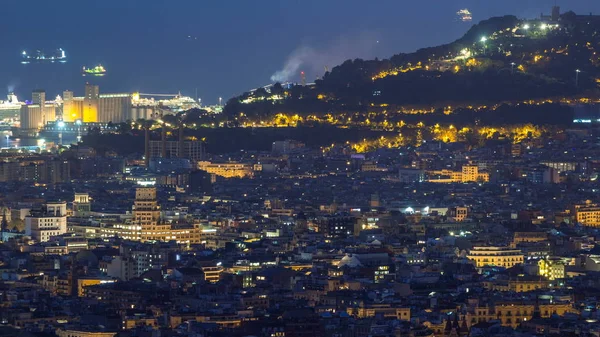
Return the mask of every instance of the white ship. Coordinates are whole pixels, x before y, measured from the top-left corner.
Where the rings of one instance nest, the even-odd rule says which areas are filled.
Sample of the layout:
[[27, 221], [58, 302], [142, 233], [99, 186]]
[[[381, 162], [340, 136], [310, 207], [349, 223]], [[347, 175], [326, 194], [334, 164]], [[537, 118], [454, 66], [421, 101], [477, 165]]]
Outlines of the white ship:
[[19, 118], [20, 114], [20, 110], [24, 103], [18, 101], [17, 96], [13, 93], [9, 93], [7, 96], [7, 100], [0, 100], [0, 121], [2, 120]]
[[471, 22], [473, 18], [472, 14], [469, 10], [469, 9], [464, 8], [466, 9], [462, 9], [457, 12], [457, 15], [462, 22]]
[[[202, 108], [200, 104], [192, 98], [187, 96], [182, 96], [181, 94], [173, 95], [145, 94], [135, 93], [132, 97], [132, 105], [135, 107], [155, 107], [174, 113], [186, 111], [192, 109], [197, 109]], [[153, 97], [141, 97], [143, 96], [158, 96], [169, 97], [171, 98], [160, 99], [156, 99]]]

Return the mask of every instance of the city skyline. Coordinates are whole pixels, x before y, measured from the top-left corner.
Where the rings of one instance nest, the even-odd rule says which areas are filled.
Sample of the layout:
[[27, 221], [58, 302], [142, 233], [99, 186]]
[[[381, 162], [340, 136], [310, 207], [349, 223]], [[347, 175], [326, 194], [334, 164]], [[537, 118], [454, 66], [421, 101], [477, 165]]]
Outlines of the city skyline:
[[[0, 31], [9, 33], [0, 52], [0, 81], [16, 92], [0, 102], [0, 336], [39, 337], [488, 337], [598, 337], [600, 330], [600, 128], [600, 3], [584, 0], [479, 1], [329, 0], [196, 1], [128, 0], [41, 2], [4, 0], [7, 20], [0, 20]], [[314, 78], [331, 69], [335, 70], [313, 83]]]
[[[287, 78], [300, 83], [300, 70], [305, 71], [309, 82], [348, 58], [386, 58], [400, 52], [409, 52], [423, 47], [447, 43], [460, 37], [472, 24], [457, 21], [456, 10], [468, 7], [473, 14], [473, 24], [490, 16], [510, 14], [525, 18], [538, 17], [541, 12], [548, 13], [555, 1], [505, 1], [500, 4], [480, 4], [474, 1], [400, 3], [386, 0], [367, 6], [357, 1], [331, 1], [324, 4], [316, 1], [278, 3], [270, 0], [259, 4], [239, 3], [203, 4], [187, 1], [171, 7], [164, 1], [144, 2], [143, 6], [134, 2], [126, 4], [111, 0], [98, 4], [88, 4], [67, 0], [57, 6], [53, 3], [35, 3], [36, 11], [31, 11], [32, 2], [8, 0], [3, 6], [13, 13], [28, 12], [28, 25], [24, 26], [17, 16], [7, 16], [0, 26], [6, 32], [0, 57], [0, 85], [24, 98], [32, 89], [46, 89], [50, 98], [67, 90], [79, 90], [87, 80], [98, 84], [107, 92], [126, 92], [181, 93], [193, 97], [197, 95], [208, 104], [217, 103], [219, 97], [228, 98], [250, 89], [269, 84], [278, 72], [286, 69], [286, 63], [299, 64]], [[66, 64], [19, 64], [21, 52], [25, 50], [51, 50], [63, 47], [69, 57]], [[590, 0], [580, 0], [572, 2], [558, 1], [564, 11], [573, 10], [581, 14], [600, 11], [600, 5]], [[80, 76], [82, 67], [103, 64], [108, 71], [105, 77], [92, 79]], [[69, 20], [58, 20], [45, 24], [44, 15], [68, 15]], [[152, 19], [164, 24], [147, 24]], [[88, 27], [82, 31], [72, 27]]]

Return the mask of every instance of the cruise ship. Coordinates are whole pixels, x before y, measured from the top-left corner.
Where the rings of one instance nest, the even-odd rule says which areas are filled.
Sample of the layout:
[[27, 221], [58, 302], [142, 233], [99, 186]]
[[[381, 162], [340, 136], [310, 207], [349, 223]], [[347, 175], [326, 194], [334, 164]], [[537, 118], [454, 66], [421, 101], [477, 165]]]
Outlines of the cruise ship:
[[[201, 105], [191, 97], [183, 96], [180, 93], [175, 95], [146, 94], [134, 93], [132, 96], [132, 105], [135, 107], [157, 107], [168, 112], [175, 113], [185, 111], [196, 108], [201, 108]], [[158, 100], [153, 97], [143, 97], [145, 96], [166, 96], [170, 98], [158, 99]]]
[[18, 101], [17, 96], [13, 93], [9, 93], [7, 96], [7, 100], [0, 100], [0, 121], [12, 119], [18, 119], [20, 114], [21, 107], [24, 103]]
[[466, 9], [462, 9], [457, 12], [457, 16], [459, 17], [460, 21], [465, 22], [471, 22], [473, 18], [472, 15], [472, 14], [469, 10], [469, 9], [464, 8]]
[[37, 63], [53, 63], [57, 62], [62, 63], [67, 63], [67, 57], [65, 51], [61, 48], [60, 48], [50, 54], [47, 54], [42, 51], [38, 50], [34, 53], [30, 54], [26, 51], [22, 51], [22, 59], [21, 64]]
[[103, 76], [106, 74], [106, 70], [102, 65], [98, 65], [92, 68], [87, 68], [84, 66], [82, 71], [82, 75], [85, 76]]

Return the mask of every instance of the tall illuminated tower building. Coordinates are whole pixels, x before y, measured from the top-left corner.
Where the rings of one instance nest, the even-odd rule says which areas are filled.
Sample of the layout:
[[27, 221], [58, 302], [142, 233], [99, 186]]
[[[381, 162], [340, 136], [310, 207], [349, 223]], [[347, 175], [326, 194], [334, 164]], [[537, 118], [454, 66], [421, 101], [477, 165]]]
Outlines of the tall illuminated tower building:
[[85, 90], [85, 95], [83, 105], [83, 122], [98, 122], [99, 93], [99, 86], [86, 83]]
[[38, 132], [47, 122], [56, 120], [56, 106], [55, 102], [45, 102], [46, 96], [44, 90], [37, 90], [32, 93], [32, 100], [31, 104], [22, 105], [20, 111], [20, 118], [21, 122], [19, 135], [26, 137], [34, 137], [38, 135]]
[[44, 90], [34, 90], [32, 93], [32, 104], [37, 105], [39, 105], [42, 119], [41, 124], [42, 126], [46, 124], [47, 121], [44, 109], [45, 107], [46, 98], [46, 94]]
[[63, 121], [68, 122], [73, 122], [78, 119], [80, 118], [80, 117], [75, 108], [74, 103], [74, 96], [72, 91], [67, 90], [63, 92], [63, 112], [62, 117]]
[[157, 192], [156, 188], [136, 188], [136, 198], [134, 202], [132, 224], [141, 232], [139, 237], [140, 237], [142, 241], [169, 241], [171, 238], [171, 226], [160, 222], [161, 211], [157, 199]]
[[32, 93], [32, 104], [40, 104], [45, 103], [46, 99], [46, 94], [44, 90], [41, 90], [37, 89], [39, 90], [34, 90]]

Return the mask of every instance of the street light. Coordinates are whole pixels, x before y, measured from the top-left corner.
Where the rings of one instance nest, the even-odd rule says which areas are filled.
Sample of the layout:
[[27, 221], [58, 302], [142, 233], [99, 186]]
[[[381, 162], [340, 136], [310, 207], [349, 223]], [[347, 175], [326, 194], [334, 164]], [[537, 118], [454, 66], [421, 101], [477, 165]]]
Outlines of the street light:
[[480, 41], [483, 45], [484, 52], [484, 56], [486, 54], [486, 50], [487, 48], [486, 41], [489, 39], [485, 36], [481, 38]]
[[581, 72], [580, 68], [575, 70], [576, 74], [576, 85], [578, 88], [579, 75]]
[[513, 62], [511, 64], [511, 73], [514, 74], [514, 68], [516, 64], [517, 63]]
[[11, 147], [9, 145], [9, 137], [11, 137], [7, 134], [6, 136], [5, 134], [6, 140], [6, 144], [7, 148]]
[[78, 127], [78, 131], [77, 142], [80, 143], [82, 138], [81, 133], [81, 129], [82, 121], [79, 119], [75, 121], [75, 123]]
[[528, 30], [530, 29], [530, 25], [529, 24], [525, 24], [523, 27], [523, 29]]
[[57, 125], [59, 133], [59, 145], [62, 145], [63, 131], [63, 130], [65, 127], [65, 122], [63, 120], [59, 120], [57, 123]]

